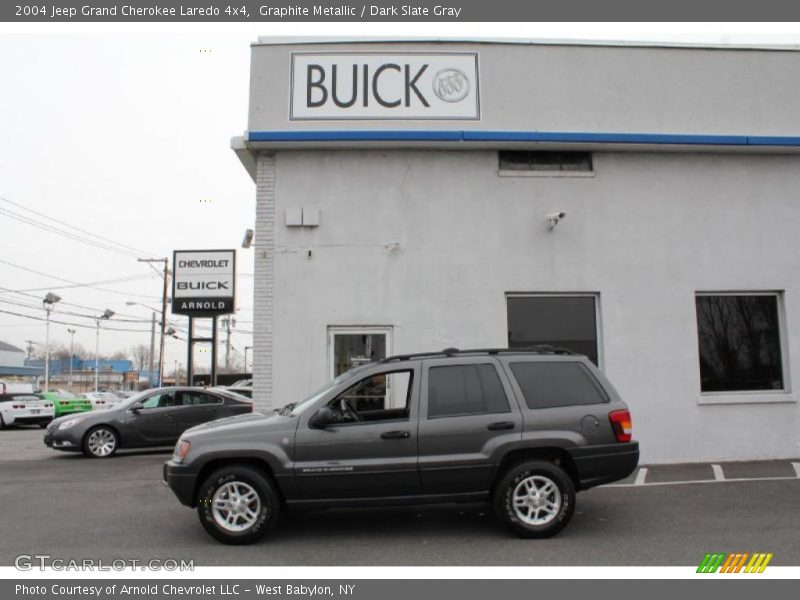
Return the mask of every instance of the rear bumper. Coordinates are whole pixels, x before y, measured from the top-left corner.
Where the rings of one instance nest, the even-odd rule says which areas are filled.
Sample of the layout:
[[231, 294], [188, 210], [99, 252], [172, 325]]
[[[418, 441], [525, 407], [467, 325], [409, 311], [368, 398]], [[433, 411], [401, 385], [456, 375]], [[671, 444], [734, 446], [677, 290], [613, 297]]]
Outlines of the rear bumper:
[[53, 414], [48, 414], [44, 415], [27, 415], [15, 416], [13, 420], [9, 422], [7, 420], [7, 424], [12, 425], [39, 424], [48, 423], [54, 419]]
[[195, 507], [195, 491], [197, 475], [189, 471], [185, 466], [175, 463], [171, 460], [163, 465], [163, 482], [168, 485], [181, 503], [186, 506], [191, 507]]
[[639, 457], [639, 445], [637, 441], [605, 445], [580, 447], [569, 449], [568, 451], [576, 468], [578, 481], [578, 489], [582, 490], [623, 479], [632, 473], [638, 465]]

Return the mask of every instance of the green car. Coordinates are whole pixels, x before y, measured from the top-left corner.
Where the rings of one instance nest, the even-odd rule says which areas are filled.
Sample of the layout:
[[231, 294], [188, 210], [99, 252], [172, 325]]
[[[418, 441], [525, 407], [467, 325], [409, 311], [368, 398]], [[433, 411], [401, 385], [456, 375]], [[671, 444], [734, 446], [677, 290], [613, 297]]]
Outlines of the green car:
[[59, 392], [43, 392], [39, 395], [52, 402], [55, 410], [54, 418], [75, 413], [85, 412], [92, 410], [92, 404], [90, 400], [74, 396]]

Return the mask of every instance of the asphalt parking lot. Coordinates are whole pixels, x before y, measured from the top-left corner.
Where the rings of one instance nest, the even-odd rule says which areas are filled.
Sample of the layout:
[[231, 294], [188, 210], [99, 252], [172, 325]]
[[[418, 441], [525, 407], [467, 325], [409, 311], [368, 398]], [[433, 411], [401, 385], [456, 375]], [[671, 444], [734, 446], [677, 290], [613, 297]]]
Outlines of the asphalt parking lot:
[[503, 530], [487, 507], [481, 505], [304, 512], [287, 510], [270, 539], [249, 547], [226, 547], [214, 541], [202, 530], [193, 511], [182, 506], [161, 482], [161, 466], [171, 451], [124, 452], [109, 460], [94, 460], [50, 450], [42, 444], [42, 429], [23, 428], [0, 431], [0, 565], [11, 565], [18, 554], [48, 554], [58, 559], [193, 559], [196, 565], [414, 565], [697, 565], [706, 552], [773, 552], [772, 565], [800, 565], [800, 461], [657, 466], [647, 467], [621, 484], [579, 493], [576, 512], [570, 525], [554, 539], [535, 541], [517, 539]]

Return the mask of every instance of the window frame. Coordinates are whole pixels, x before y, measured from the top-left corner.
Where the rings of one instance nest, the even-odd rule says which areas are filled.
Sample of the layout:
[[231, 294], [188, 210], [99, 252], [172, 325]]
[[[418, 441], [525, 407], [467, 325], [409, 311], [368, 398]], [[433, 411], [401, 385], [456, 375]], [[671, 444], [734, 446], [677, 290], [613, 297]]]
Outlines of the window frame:
[[335, 379], [335, 335], [385, 335], [386, 345], [386, 357], [390, 356], [394, 353], [392, 348], [393, 340], [393, 326], [389, 325], [327, 325], [327, 346], [328, 376], [329, 380]]
[[[487, 357], [475, 357], [469, 358], [465, 357], [460, 359], [437, 359], [431, 360], [425, 364], [420, 389], [420, 405], [424, 404], [424, 411], [420, 407], [420, 420], [433, 420], [459, 418], [480, 417], [490, 415], [516, 414], [519, 410], [516, 394], [501, 364], [497, 361]], [[506, 398], [508, 408], [504, 411], [462, 413], [431, 416], [429, 412], [429, 400], [430, 370], [435, 368], [461, 366], [477, 366], [479, 365], [491, 365], [495, 370]]]
[[[526, 359], [519, 356], [506, 356], [503, 361], [506, 372], [519, 399], [521, 408], [528, 411], [535, 412], [543, 410], [562, 409], [566, 407], [592, 407], [611, 403], [612, 399], [608, 392], [598, 378], [584, 362], [584, 358], [580, 357], [560, 356], [540, 356], [530, 359]], [[562, 404], [543, 407], [537, 406], [531, 407], [516, 375], [513, 370], [513, 365], [526, 363], [547, 364], [576, 364], [588, 379], [591, 386], [598, 392], [601, 402], [586, 404]]]
[[[343, 389], [339, 390], [321, 404], [320, 407], [328, 407], [349, 390], [363, 381], [381, 375], [389, 375], [393, 373], [409, 373], [409, 380], [407, 388], [406, 409], [407, 415], [402, 418], [385, 419], [339, 423], [332, 423], [326, 426], [326, 428], [359, 426], [368, 425], [376, 425], [384, 423], [397, 423], [410, 422], [412, 419], [412, 407], [414, 387], [416, 383], [417, 372], [416, 368], [410, 365], [404, 365], [385, 370], [380, 370], [361, 377]], [[317, 411], [312, 411], [312, 414]]]
[[[693, 305], [695, 320], [694, 334], [698, 389], [698, 404], [733, 404], [758, 403], [797, 402], [792, 395], [792, 387], [786, 318], [785, 311], [784, 290], [725, 290], [721, 291], [707, 290], [696, 290], [693, 297]], [[710, 296], [737, 296], [774, 297], [776, 302], [777, 326], [779, 338], [778, 342], [781, 355], [781, 371], [783, 382], [783, 388], [777, 389], [710, 391], [702, 391], [700, 364], [700, 325], [697, 313], [697, 298]]]
[[603, 327], [601, 305], [601, 296], [600, 292], [505, 292], [505, 299], [506, 325], [506, 343], [508, 342], [509, 322], [508, 303], [509, 299], [514, 298], [584, 298], [588, 297], [594, 299], [595, 321], [595, 330], [597, 350], [597, 363], [596, 367], [602, 371], [605, 370], [603, 335]]

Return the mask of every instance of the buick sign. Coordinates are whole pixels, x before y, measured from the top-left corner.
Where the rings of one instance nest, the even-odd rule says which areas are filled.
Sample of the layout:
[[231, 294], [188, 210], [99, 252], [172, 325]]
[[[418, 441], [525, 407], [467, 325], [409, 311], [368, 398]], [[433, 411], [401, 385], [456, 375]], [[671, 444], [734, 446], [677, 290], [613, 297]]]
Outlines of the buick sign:
[[401, 53], [397, 54], [293, 53], [291, 63], [291, 87], [290, 120], [390, 120], [449, 119], [476, 120], [480, 118], [478, 53]]
[[234, 312], [235, 288], [235, 250], [187, 250], [174, 252], [173, 265], [172, 313], [200, 317], [210, 317]]

